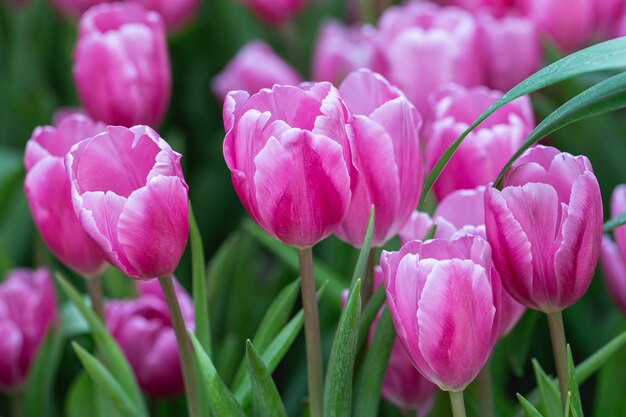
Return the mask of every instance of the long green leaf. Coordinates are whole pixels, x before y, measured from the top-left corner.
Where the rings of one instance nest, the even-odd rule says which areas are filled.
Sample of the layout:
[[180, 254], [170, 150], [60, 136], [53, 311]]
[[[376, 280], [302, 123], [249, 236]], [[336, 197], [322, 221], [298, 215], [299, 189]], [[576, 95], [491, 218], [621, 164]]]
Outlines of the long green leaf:
[[351, 282], [350, 287], [353, 286], [357, 279], [363, 280], [366, 272], [366, 269], [371, 248], [371, 241], [373, 233], [375, 218], [375, 208], [372, 204], [369, 219], [363, 244], [361, 248]]
[[555, 384], [553, 383], [552, 379], [548, 377], [537, 360], [533, 359], [532, 363], [534, 368], [537, 385], [541, 398], [541, 408], [546, 417], [561, 417], [563, 413], [559, 391]]
[[571, 411], [574, 416], [579, 417], [583, 417], [584, 413], [583, 414], [582, 404], [580, 396], [578, 383], [576, 377], [576, 373], [570, 346], [568, 343], [567, 347], [568, 373], [568, 388], [570, 395], [570, 401]]
[[189, 203], [189, 233], [191, 250], [192, 266], [193, 296], [195, 327], [195, 333], [202, 346], [209, 356], [212, 356], [211, 337], [208, 303], [208, 294], [207, 290], [204, 252], [202, 240], [192, 208], [191, 203]]
[[144, 398], [139, 388], [134, 375], [124, 355], [115, 341], [106, 329], [99, 317], [86, 305], [81, 296], [61, 274], [58, 273], [55, 275], [61, 287], [70, 300], [76, 305], [89, 325], [99, 351], [103, 356], [108, 370], [123, 389], [130, 397], [136, 408], [147, 414], [147, 410]]
[[367, 339], [370, 327], [375, 318], [380, 310], [386, 299], [386, 294], [384, 285], [380, 285], [370, 298], [361, 314], [359, 336], [357, 346], [359, 351]]
[[505, 165], [498, 176], [494, 186], [498, 187], [504, 175], [518, 157], [533, 145], [548, 135], [565, 126], [589, 117], [626, 107], [626, 71], [603, 81], [591, 87], [565, 103], [547, 117], [535, 128]]
[[62, 354], [62, 350], [65, 338], [59, 328], [49, 332], [44, 341], [39, 348], [29, 371], [24, 394], [24, 417], [48, 417], [53, 415], [54, 411], [54, 381]]
[[492, 105], [447, 149], [437, 162], [426, 180], [423, 190], [423, 198], [430, 191], [433, 185], [453, 155], [467, 135], [483, 121], [504, 105], [520, 97], [561, 81], [587, 73], [606, 70], [614, 70], [626, 67], [626, 37], [615, 39], [595, 45], [572, 54], [544, 68], [526, 79], [513, 88], [500, 99]]
[[355, 360], [357, 352], [357, 346], [361, 305], [361, 280], [357, 279], [351, 290], [345, 307], [341, 315], [331, 351], [324, 389], [324, 417], [349, 417], [351, 412], [352, 396], [352, 384]]
[[518, 399], [523, 408], [526, 410], [528, 416], [531, 417], [544, 417], [531, 403], [518, 393], [517, 396]]
[[267, 368], [250, 340], [246, 341], [246, 355], [249, 373], [252, 382], [253, 408], [254, 412], [257, 417], [288, 417], [278, 391], [272, 379], [271, 374]]
[[626, 212], [622, 214], [608, 220], [604, 225], [604, 233], [608, 233], [612, 231], [616, 228], [618, 227], [626, 224]]
[[233, 233], [224, 241], [209, 262], [207, 270], [208, 292], [208, 299], [209, 305], [213, 305], [221, 284], [225, 280], [230, 278], [230, 270], [231, 264], [236, 257], [237, 253], [237, 245], [240, 239], [238, 233]]
[[134, 403], [111, 373], [94, 357], [77, 343], [73, 341], [72, 346], [82, 364], [86, 371], [97, 386], [105, 392], [115, 407], [123, 416], [130, 417], [148, 416], [148, 414], [140, 410]]
[[110, 406], [110, 402], [105, 399], [103, 391], [98, 389], [86, 371], [82, 371], [74, 380], [71, 385], [65, 400], [65, 417], [83, 417], [87, 415], [91, 417], [115, 417], [120, 416], [118, 412]]
[[361, 374], [356, 386], [353, 415], [361, 417], [374, 417], [378, 415], [378, 410], [380, 399], [380, 395], [389, 358], [393, 348], [396, 335], [389, 309], [385, 308], [378, 323], [373, 340], [366, 355]]

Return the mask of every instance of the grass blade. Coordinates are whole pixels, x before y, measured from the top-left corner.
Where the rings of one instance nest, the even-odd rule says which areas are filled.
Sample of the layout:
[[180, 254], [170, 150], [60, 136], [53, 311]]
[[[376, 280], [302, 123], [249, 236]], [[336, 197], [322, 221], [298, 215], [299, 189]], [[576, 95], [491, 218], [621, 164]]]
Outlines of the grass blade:
[[277, 389], [269, 371], [250, 340], [246, 341], [246, 355], [249, 373], [252, 382], [253, 408], [256, 416], [261, 417], [287, 417], [287, 414]]

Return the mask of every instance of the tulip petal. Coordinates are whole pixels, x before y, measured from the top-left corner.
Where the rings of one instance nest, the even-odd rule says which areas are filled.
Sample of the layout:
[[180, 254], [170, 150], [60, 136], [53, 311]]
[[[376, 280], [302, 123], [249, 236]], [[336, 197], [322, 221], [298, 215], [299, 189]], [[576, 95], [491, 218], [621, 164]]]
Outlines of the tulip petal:
[[2, 334], [2, 338], [0, 338], [0, 368], [3, 372], [0, 372], [0, 388], [7, 389], [14, 388], [21, 383], [24, 377], [23, 370], [20, 369], [20, 357], [24, 340], [19, 328], [14, 323], [9, 320], [2, 319], [0, 322], [0, 334]]
[[626, 262], [618, 247], [608, 236], [604, 236], [602, 242], [600, 259], [603, 273], [605, 277], [605, 281], [609, 290], [609, 293], [615, 302], [623, 312], [626, 312]]

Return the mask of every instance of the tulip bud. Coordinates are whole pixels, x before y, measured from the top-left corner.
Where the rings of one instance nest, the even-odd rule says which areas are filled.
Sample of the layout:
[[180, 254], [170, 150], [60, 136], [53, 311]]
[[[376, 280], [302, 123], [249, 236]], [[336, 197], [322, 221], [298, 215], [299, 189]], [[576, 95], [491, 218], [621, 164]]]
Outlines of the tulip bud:
[[390, 81], [401, 89], [413, 103], [424, 118], [428, 119], [430, 115], [428, 97], [435, 88], [446, 82], [454, 82], [466, 86], [482, 85], [484, 78], [483, 60], [477, 24], [472, 14], [455, 7], [439, 7], [433, 4], [412, 2], [404, 5], [389, 8], [379, 20], [382, 43], [389, 66], [387, 75]]
[[88, 10], [81, 18], [79, 26], [79, 35], [74, 54], [73, 76], [81, 100], [87, 111], [95, 118], [114, 125], [132, 126], [136, 124], [158, 125], [166, 111], [170, 93], [170, 72], [165, 31], [162, 19], [158, 13], [145, 10], [141, 5], [133, 3], [113, 3], [98, 5]]
[[73, 209], [69, 178], [65, 169], [64, 158], [74, 144], [104, 131], [104, 125], [93, 121], [88, 117], [79, 113], [68, 113], [58, 119], [55, 127], [51, 126], [37, 127], [27, 144], [24, 159], [26, 171], [24, 190], [34, 222], [43, 239], [54, 255], [66, 266], [83, 275], [87, 276], [96, 274], [104, 267], [104, 261], [96, 246], [82, 228]]
[[244, 91], [230, 92], [224, 103], [224, 122], [226, 134], [223, 147], [226, 163], [231, 172], [234, 188], [248, 213], [268, 234], [290, 245], [301, 248], [309, 247], [333, 233], [345, 218], [351, 198], [351, 179], [354, 175], [346, 126], [348, 112], [336, 89], [329, 82], [299, 86], [275, 86], [251, 96]]
[[537, 146], [524, 154], [504, 177], [502, 192], [490, 186], [486, 192], [485, 200], [487, 237], [492, 246], [494, 261], [506, 289], [516, 300], [528, 307], [548, 313], [558, 312], [572, 305], [582, 297], [591, 282], [599, 254], [603, 225], [602, 203], [599, 186], [588, 159], [583, 156], [575, 157], [551, 147]]
[[389, 239], [395, 236], [417, 206], [421, 193], [423, 178], [422, 160], [420, 148], [419, 135], [422, 120], [415, 108], [401, 92], [389, 84], [383, 77], [368, 70], [361, 70], [350, 74], [341, 85], [339, 90], [349, 111], [354, 115], [351, 122], [353, 134], [352, 145], [353, 157], [358, 174], [356, 187], [354, 191], [346, 219], [336, 231], [338, 237], [356, 247], [362, 246], [368, 224], [371, 206], [376, 206], [372, 246], [381, 246]]
[[195, 14], [200, 4], [198, 0], [131, 0], [134, 2], [142, 4], [146, 9], [158, 12], [162, 17], [168, 29], [176, 30], [188, 22]]
[[54, 325], [58, 319], [56, 300], [52, 278], [48, 270], [42, 268], [37, 270], [21, 269], [16, 269], [9, 272], [0, 286], [0, 352], [0, 391], [13, 391], [21, 389], [24, 383], [31, 364], [50, 327]]
[[[437, 198], [441, 199], [454, 190], [475, 188], [493, 181], [509, 159], [519, 147], [535, 125], [530, 100], [525, 96], [499, 109], [495, 114], [488, 118], [467, 136], [442, 172], [433, 189]], [[432, 121], [425, 133], [427, 166], [432, 169], [445, 150], [479, 117], [482, 112], [501, 97], [502, 93], [482, 87], [468, 89], [459, 85], [449, 84], [442, 87], [431, 96], [434, 114]]]
[[266, 22], [272, 25], [278, 25], [291, 18], [305, 6], [307, 0], [238, 0], [251, 9], [251, 11]]
[[368, 25], [348, 27], [336, 20], [329, 20], [322, 24], [318, 34], [313, 59], [313, 78], [317, 81], [327, 81], [338, 84], [351, 72], [363, 68], [367, 68], [384, 75], [387, 67], [376, 29]]
[[[601, 265], [610, 294], [620, 309], [626, 314], [626, 226], [621, 226], [613, 230], [615, 238], [615, 243], [607, 236], [604, 237], [602, 242], [600, 258]], [[611, 216], [614, 217], [623, 214], [626, 210], [626, 185], [619, 185], [613, 192], [611, 203]]]
[[263, 88], [271, 88], [274, 84], [289, 85], [298, 85], [301, 81], [300, 75], [288, 64], [284, 61], [263, 41], [253, 41], [242, 48], [220, 74], [216, 75], [212, 82], [212, 88], [215, 94], [222, 101], [230, 91], [243, 90], [253, 95]]
[[388, 303], [398, 337], [404, 346], [413, 363], [422, 375], [446, 391], [461, 391], [476, 377], [487, 360], [497, 339], [499, 331], [499, 308], [500, 288], [499, 281], [492, 277], [491, 251], [487, 242], [476, 236], [465, 236], [453, 241], [435, 240], [425, 242], [413, 241], [406, 244], [397, 252], [383, 252], [381, 262]]
[[[168, 307], [158, 281], [152, 280], [138, 283], [138, 299], [108, 302], [106, 308], [106, 321], [108, 330], [118, 343], [128, 360], [136, 376], [141, 389], [149, 396], [155, 398], [171, 397], [181, 393], [184, 386], [177, 344]], [[193, 304], [185, 290], [175, 280], [175, 289], [187, 330], [193, 330], [194, 326]]]
[[173, 151], [167, 143], [153, 130], [146, 126], [136, 126], [130, 129], [110, 126], [101, 134], [83, 141], [74, 146], [66, 157], [67, 172], [70, 178], [74, 209], [84, 230], [96, 243], [108, 262], [129, 276], [144, 279], [169, 275], [177, 266], [187, 243], [188, 233], [188, 212], [187, 185], [184, 180], [180, 161], [181, 155]]

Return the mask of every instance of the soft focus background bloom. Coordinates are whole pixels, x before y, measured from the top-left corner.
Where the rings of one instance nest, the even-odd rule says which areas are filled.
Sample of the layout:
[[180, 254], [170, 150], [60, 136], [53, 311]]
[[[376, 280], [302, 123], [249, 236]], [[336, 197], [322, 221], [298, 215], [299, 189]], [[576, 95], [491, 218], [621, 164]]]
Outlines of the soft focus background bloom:
[[[626, 315], [626, 226], [622, 226], [615, 229], [613, 233], [615, 238], [615, 243], [607, 236], [603, 238], [600, 257], [602, 269], [605, 275], [609, 292], [615, 302], [622, 310]], [[626, 185], [620, 185], [613, 190], [610, 213], [612, 217], [622, 214], [626, 212]]]

